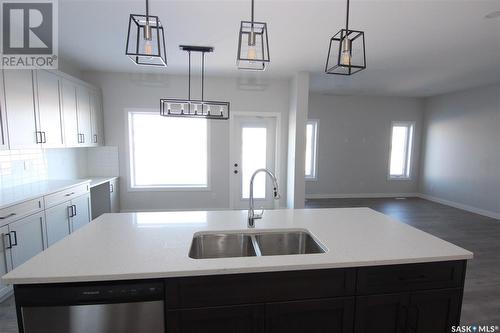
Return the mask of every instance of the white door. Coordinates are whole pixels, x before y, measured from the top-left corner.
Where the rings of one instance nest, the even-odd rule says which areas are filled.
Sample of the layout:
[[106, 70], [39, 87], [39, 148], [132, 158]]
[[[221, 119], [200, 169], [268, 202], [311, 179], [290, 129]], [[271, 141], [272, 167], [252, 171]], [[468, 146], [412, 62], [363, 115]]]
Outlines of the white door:
[[91, 217], [90, 208], [90, 196], [91, 195], [87, 194], [72, 200], [72, 202], [74, 209], [73, 214], [75, 215], [71, 219], [71, 233], [77, 230], [85, 225], [90, 222], [90, 215]]
[[10, 149], [23, 149], [37, 147], [37, 143], [41, 143], [41, 139], [37, 136], [36, 129], [33, 87], [32, 70], [11, 70], [4, 70], [5, 105], [7, 114], [7, 124], [9, 135]]
[[47, 245], [50, 246], [67, 236], [70, 232], [69, 217], [70, 206], [70, 202], [66, 202], [50, 208], [45, 211], [46, 222], [47, 240]]
[[83, 86], [77, 86], [77, 102], [78, 126], [79, 142], [81, 146], [90, 146], [92, 141], [91, 135], [92, 135], [91, 111], [90, 102], [90, 94], [89, 89]]
[[44, 148], [54, 148], [63, 147], [63, 134], [62, 119], [60, 103], [59, 77], [51, 73], [40, 70], [35, 72], [36, 77], [38, 116], [38, 131], [42, 132], [42, 142]]
[[62, 97], [61, 100], [64, 123], [64, 135], [65, 145], [68, 147], [75, 147], [79, 145], [78, 124], [77, 104], [76, 93], [76, 88], [74, 84], [68, 80], [64, 79], [61, 82], [61, 93]]
[[9, 226], [12, 242], [11, 254], [12, 258], [13, 268], [15, 268], [39, 253], [43, 251], [43, 233], [44, 213], [40, 212], [12, 223]]
[[[277, 121], [276, 117], [244, 116], [234, 115], [232, 121], [231, 160], [231, 208], [242, 209], [248, 208], [248, 202], [251, 176], [257, 169], [264, 168], [268, 169], [276, 174], [276, 145]], [[257, 175], [254, 181], [254, 197], [255, 207], [272, 208], [275, 206], [272, 192], [273, 186], [271, 179], [263, 172]]]
[[103, 123], [102, 100], [99, 92], [94, 90], [91, 94], [91, 101], [92, 135], [92, 145], [104, 145], [103, 134]]

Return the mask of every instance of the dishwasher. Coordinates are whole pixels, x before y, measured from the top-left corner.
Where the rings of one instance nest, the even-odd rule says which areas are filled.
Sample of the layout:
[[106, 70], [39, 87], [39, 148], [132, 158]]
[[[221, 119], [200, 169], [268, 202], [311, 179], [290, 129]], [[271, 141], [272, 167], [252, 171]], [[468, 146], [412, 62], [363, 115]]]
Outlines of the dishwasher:
[[146, 333], [165, 333], [164, 285], [162, 281], [150, 281], [140, 282], [130, 281], [128, 282], [113, 282], [41, 285], [24, 285], [16, 286], [16, 306], [20, 333]]

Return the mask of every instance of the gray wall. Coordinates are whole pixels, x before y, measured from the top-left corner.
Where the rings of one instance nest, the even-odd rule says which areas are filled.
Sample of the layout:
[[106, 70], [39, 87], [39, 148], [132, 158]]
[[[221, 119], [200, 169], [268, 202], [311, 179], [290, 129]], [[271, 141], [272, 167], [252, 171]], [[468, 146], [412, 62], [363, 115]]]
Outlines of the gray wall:
[[[126, 109], [142, 109], [159, 110], [159, 98], [177, 98], [187, 96], [187, 76], [93, 72], [84, 74], [85, 79], [102, 88], [106, 145], [118, 146], [119, 162], [121, 209], [127, 211], [161, 210], [222, 209], [229, 208], [230, 155], [229, 150], [229, 121], [210, 121], [211, 142], [210, 171], [211, 190], [167, 191], [152, 191], [148, 190], [134, 191], [129, 190], [129, 160]], [[281, 136], [281, 147], [286, 147], [288, 132], [283, 123], [288, 119], [289, 101], [289, 80], [270, 80], [262, 83], [260, 87], [253, 82], [250, 86], [243, 80], [236, 78], [219, 78], [207, 77], [205, 84], [205, 97], [214, 100], [229, 100], [231, 104], [231, 112], [280, 112], [282, 121]], [[280, 163], [280, 188], [282, 192], [281, 206], [286, 206], [286, 163]], [[195, 78], [192, 83], [192, 96], [199, 96], [199, 79]], [[281, 161], [286, 161], [287, 151], [283, 148], [279, 157]]]
[[[311, 94], [309, 100], [309, 119], [319, 119], [318, 181], [306, 181], [306, 197], [336, 197], [379, 196], [410, 193], [416, 193], [418, 189], [418, 167], [423, 113], [422, 108], [422, 101], [414, 98], [373, 97], [353, 96], [336, 96], [316, 94]], [[388, 180], [388, 170], [391, 128], [391, 121], [416, 121], [411, 172], [412, 180]]]
[[494, 213], [500, 214], [500, 85], [469, 90], [440, 96], [427, 99], [425, 103], [425, 141], [422, 151], [425, 157], [422, 161], [420, 184], [420, 191], [424, 194], [440, 199]]

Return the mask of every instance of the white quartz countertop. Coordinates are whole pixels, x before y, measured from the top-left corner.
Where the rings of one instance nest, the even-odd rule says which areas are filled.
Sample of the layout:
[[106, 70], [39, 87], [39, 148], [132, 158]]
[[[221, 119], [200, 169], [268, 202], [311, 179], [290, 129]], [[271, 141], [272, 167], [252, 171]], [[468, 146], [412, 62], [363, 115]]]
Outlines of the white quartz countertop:
[[105, 214], [28, 261], [3, 277], [4, 282], [16, 284], [73, 282], [157, 278], [238, 273], [368, 266], [471, 259], [474, 255], [468, 251], [368, 208], [339, 208], [335, 209], [271, 210], [265, 212], [262, 220], [256, 220], [256, 228], [250, 232], [258, 232], [269, 229], [306, 229], [327, 248], [327, 253], [317, 254], [210, 259], [191, 259], [188, 255], [194, 233], [211, 231], [247, 231], [247, 211], [208, 211]]
[[25, 184], [8, 188], [4, 188], [0, 189], [0, 209], [4, 208], [30, 200], [54, 193], [56, 192], [65, 190], [71, 187], [87, 183], [89, 183], [91, 188], [116, 179], [119, 177], [113, 176], [107, 177], [91, 177], [84, 179], [58, 180], [47, 180]]
[[26, 201], [67, 189], [68, 188], [82, 184], [89, 183], [91, 179], [74, 179], [72, 180], [47, 180], [25, 184], [8, 188], [4, 188], [0, 189], [0, 209]]
[[109, 176], [111, 177], [94, 177], [90, 179], [90, 188], [95, 187], [100, 185], [114, 180], [118, 178], [119, 177], [113, 176]]

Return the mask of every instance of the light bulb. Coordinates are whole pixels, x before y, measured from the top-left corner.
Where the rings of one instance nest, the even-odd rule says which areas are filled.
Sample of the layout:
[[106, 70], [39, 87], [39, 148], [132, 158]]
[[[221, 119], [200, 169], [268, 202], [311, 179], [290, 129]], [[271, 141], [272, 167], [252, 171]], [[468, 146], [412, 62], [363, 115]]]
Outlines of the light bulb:
[[255, 48], [255, 46], [249, 46], [247, 53], [247, 59], [251, 60], [255, 60], [257, 57], [257, 52]]
[[342, 43], [342, 49], [340, 63], [341, 65], [350, 66], [351, 64], [352, 57], [351, 54], [351, 42], [348, 38], [344, 38], [343, 42]]
[[144, 44], [144, 48], [145, 54], [150, 55], [154, 54], [153, 53], [153, 45], [152, 40], [148, 40], [146, 39]]

